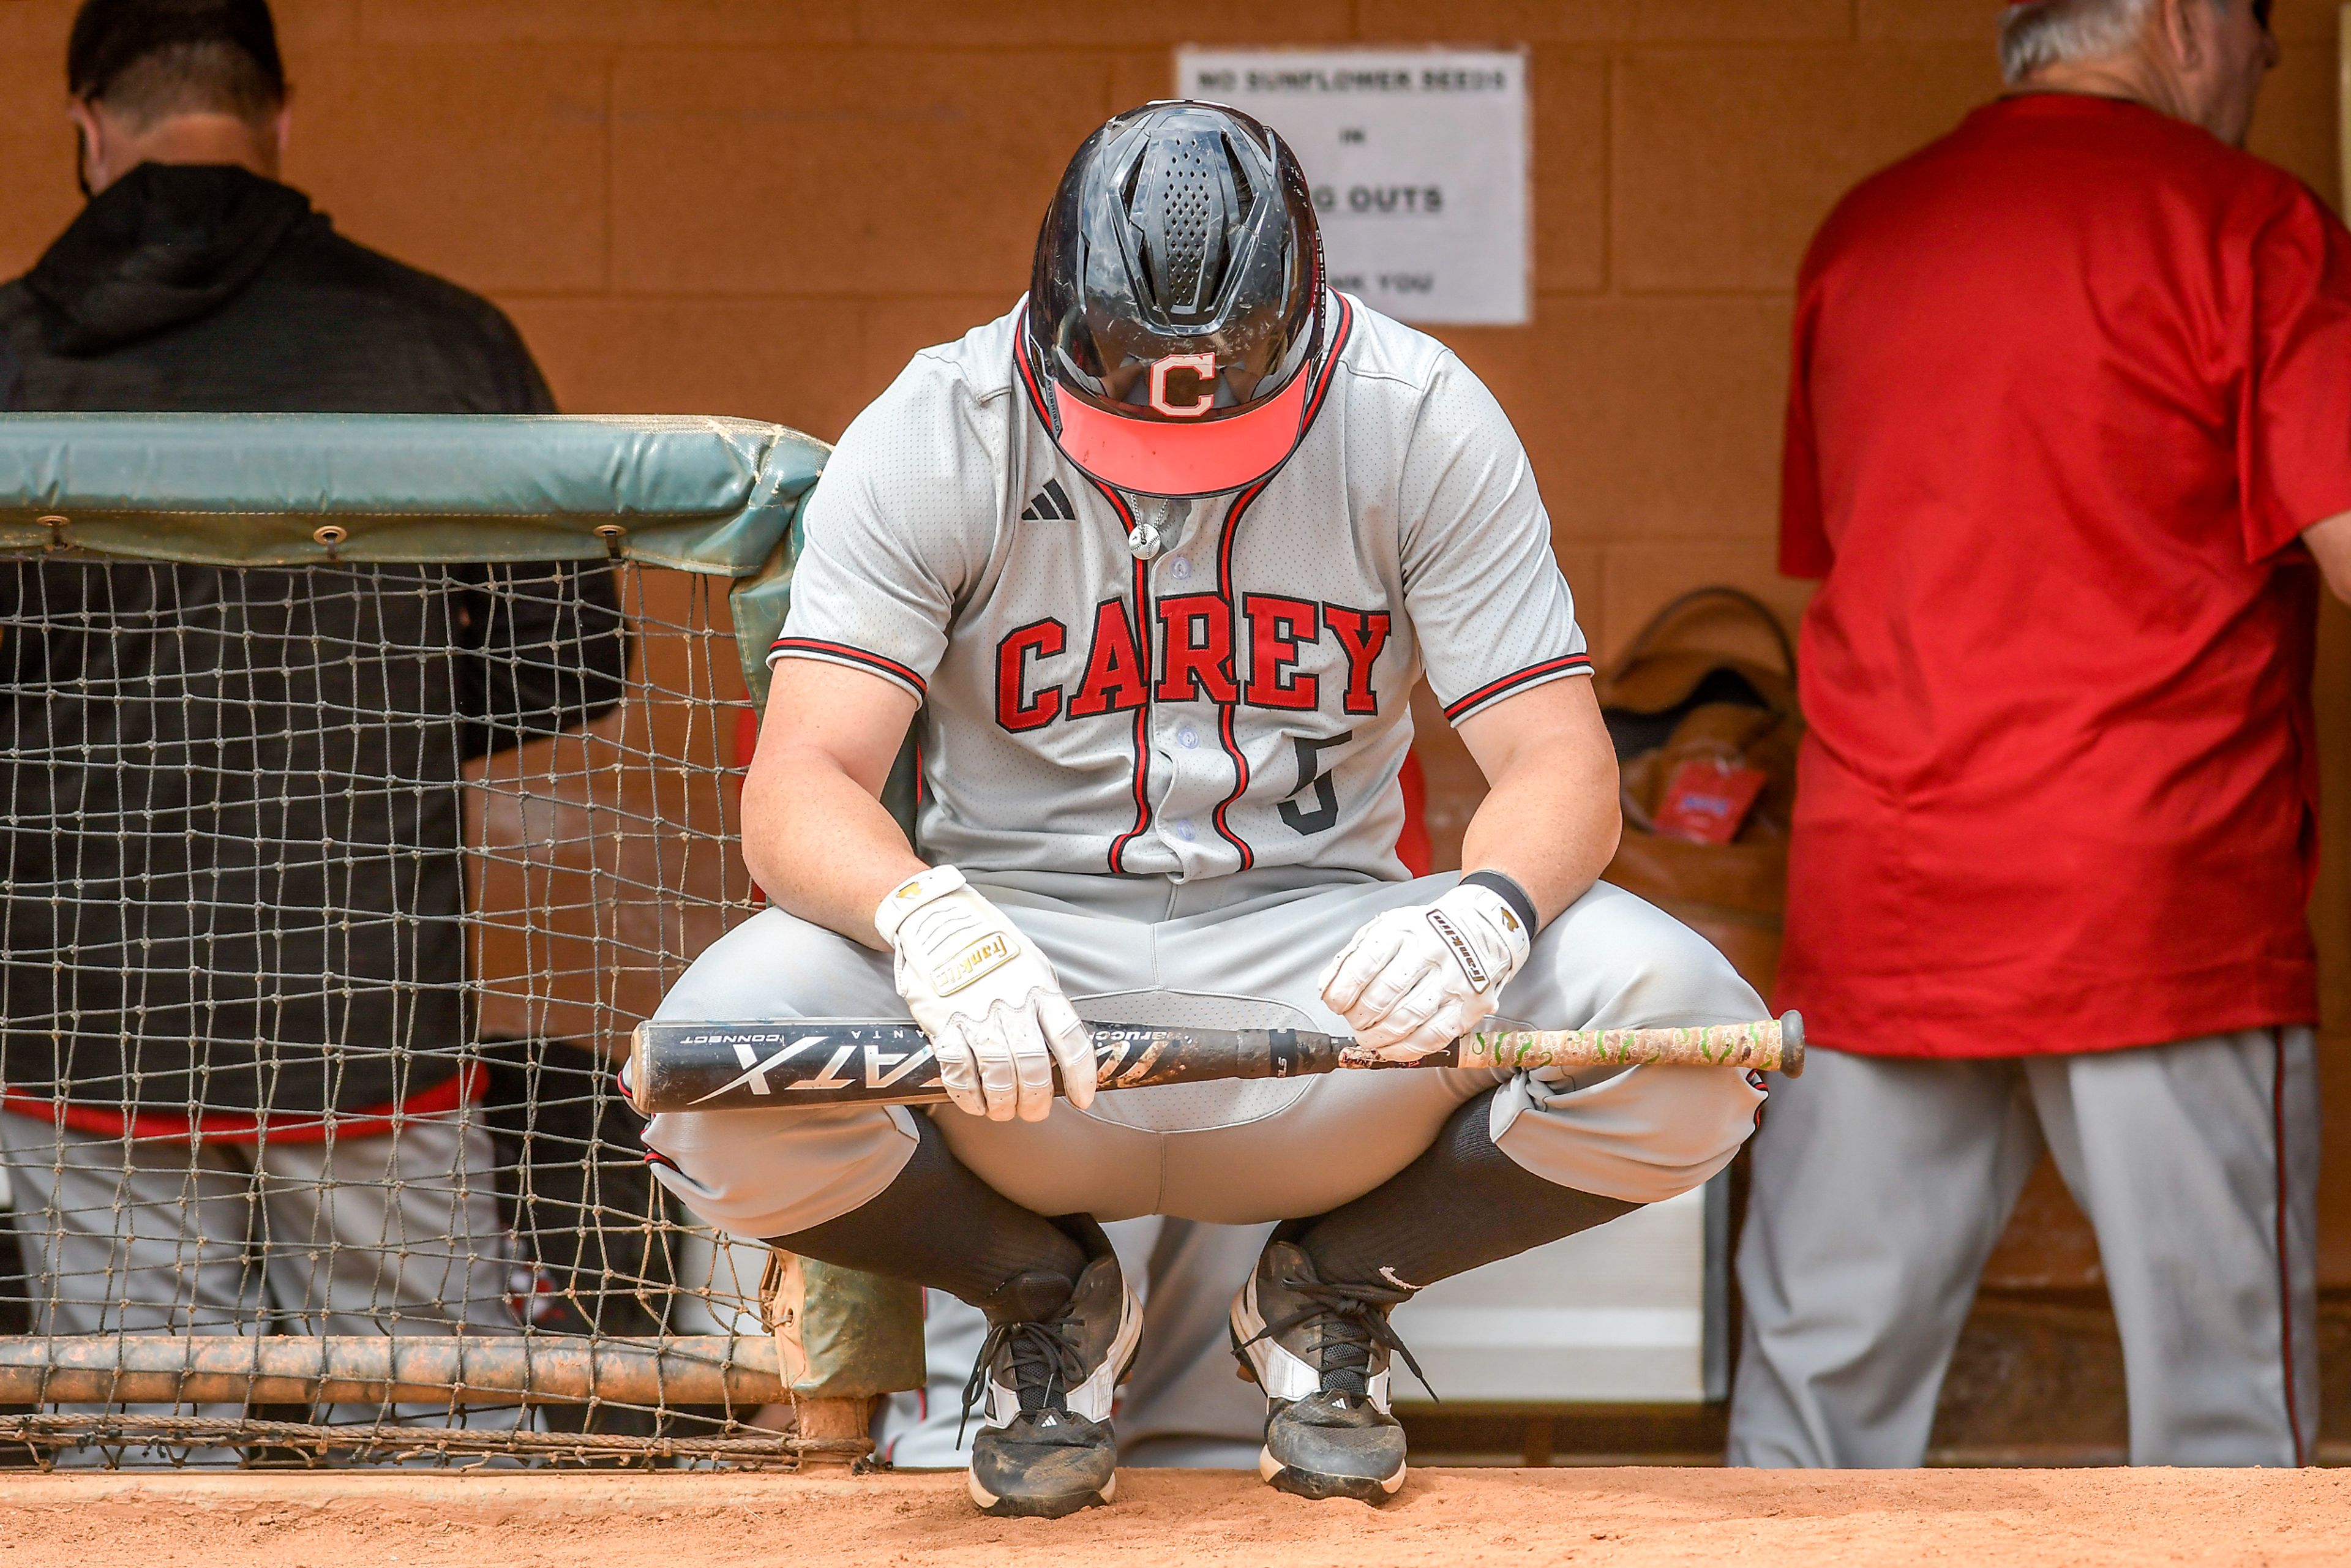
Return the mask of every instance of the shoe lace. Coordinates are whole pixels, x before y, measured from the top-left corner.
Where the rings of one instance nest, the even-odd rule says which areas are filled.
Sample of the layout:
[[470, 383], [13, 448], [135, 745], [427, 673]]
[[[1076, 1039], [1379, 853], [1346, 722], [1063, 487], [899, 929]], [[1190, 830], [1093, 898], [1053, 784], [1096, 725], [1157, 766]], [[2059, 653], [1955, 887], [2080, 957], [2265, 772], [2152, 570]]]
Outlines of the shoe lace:
[[996, 1323], [988, 1330], [964, 1390], [956, 1442], [960, 1448], [970, 1413], [987, 1390], [989, 1370], [999, 1351], [1008, 1358], [1021, 1412], [1052, 1409], [1067, 1413], [1066, 1390], [1084, 1378], [1085, 1370], [1078, 1343], [1080, 1326], [1075, 1318], [1066, 1316], [1049, 1321], [1017, 1321]]
[[1325, 1389], [1359, 1397], [1368, 1396], [1369, 1370], [1374, 1346], [1386, 1349], [1401, 1359], [1433, 1400], [1438, 1399], [1410, 1349], [1394, 1329], [1388, 1315], [1393, 1307], [1410, 1298], [1412, 1291], [1373, 1283], [1328, 1282], [1287, 1275], [1280, 1281], [1283, 1288], [1305, 1298], [1305, 1304], [1278, 1321], [1272, 1321], [1244, 1344], [1251, 1344], [1318, 1319], [1321, 1372]]

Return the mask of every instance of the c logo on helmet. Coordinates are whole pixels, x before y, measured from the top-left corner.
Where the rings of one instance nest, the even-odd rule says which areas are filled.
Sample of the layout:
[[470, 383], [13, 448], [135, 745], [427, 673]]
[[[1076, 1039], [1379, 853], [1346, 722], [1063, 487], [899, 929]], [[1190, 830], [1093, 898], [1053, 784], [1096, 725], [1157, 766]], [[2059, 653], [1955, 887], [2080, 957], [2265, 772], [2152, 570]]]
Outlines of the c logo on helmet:
[[[1153, 362], [1149, 378], [1149, 407], [1164, 415], [1175, 418], [1198, 418], [1210, 412], [1214, 405], [1213, 383], [1217, 373], [1216, 355], [1212, 352], [1170, 356]], [[1187, 404], [1173, 404], [1167, 398], [1167, 379], [1172, 372], [1183, 370], [1192, 371], [1200, 388], [1195, 401]]]

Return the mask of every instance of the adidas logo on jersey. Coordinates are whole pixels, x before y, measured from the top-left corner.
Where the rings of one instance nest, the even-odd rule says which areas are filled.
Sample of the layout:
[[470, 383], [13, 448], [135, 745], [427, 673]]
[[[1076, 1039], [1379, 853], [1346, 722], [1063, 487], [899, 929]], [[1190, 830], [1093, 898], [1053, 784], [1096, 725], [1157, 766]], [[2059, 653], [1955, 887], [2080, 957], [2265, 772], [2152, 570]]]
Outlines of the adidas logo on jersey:
[[1049, 480], [1041, 491], [1034, 497], [1020, 515], [1022, 520], [1075, 520], [1074, 509], [1068, 496], [1057, 480]]

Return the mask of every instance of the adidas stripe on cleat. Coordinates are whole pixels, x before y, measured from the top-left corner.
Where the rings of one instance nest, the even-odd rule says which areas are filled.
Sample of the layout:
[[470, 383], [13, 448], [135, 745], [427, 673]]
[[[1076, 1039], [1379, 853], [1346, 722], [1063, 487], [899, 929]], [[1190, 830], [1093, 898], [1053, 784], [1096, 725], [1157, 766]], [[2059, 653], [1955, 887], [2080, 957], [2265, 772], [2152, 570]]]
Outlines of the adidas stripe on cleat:
[[1389, 1407], [1390, 1351], [1398, 1351], [1417, 1375], [1418, 1369], [1387, 1322], [1390, 1310], [1413, 1293], [1409, 1288], [1322, 1281], [1303, 1249], [1288, 1241], [1270, 1240], [1230, 1310], [1230, 1338], [1243, 1376], [1260, 1385], [1269, 1401], [1259, 1474], [1273, 1488], [1302, 1497], [1383, 1502], [1401, 1490], [1407, 1473], [1405, 1434]]
[[1135, 1360], [1142, 1312], [1101, 1229], [1089, 1221], [1077, 1228], [1092, 1258], [1073, 1287], [1059, 1276], [1016, 1274], [983, 1308], [991, 1324], [965, 1396], [967, 1416], [978, 1405], [982, 1425], [973, 1442], [967, 1487], [981, 1511], [994, 1516], [1056, 1518], [1112, 1500], [1115, 1491], [1116, 1447], [1111, 1419], [1116, 1387]]

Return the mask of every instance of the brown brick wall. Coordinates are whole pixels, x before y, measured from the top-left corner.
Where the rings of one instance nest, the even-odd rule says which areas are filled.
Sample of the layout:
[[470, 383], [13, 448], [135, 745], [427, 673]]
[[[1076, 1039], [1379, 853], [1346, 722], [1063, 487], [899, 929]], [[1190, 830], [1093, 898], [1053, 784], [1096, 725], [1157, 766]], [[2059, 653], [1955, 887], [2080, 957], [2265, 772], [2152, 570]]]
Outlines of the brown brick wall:
[[[1604, 655], [1675, 591], [1710, 580], [1746, 583], [1793, 616], [1805, 592], [1771, 573], [1774, 482], [1790, 277], [1809, 232], [1844, 187], [1938, 132], [1995, 89], [1992, 0], [1206, 0], [1181, 6], [1088, 0], [279, 0], [298, 112], [289, 173], [356, 237], [492, 294], [516, 316], [569, 410], [723, 413], [781, 421], [831, 438], [915, 350], [999, 312], [1023, 286], [1038, 214], [1067, 152], [1107, 112], [1169, 89], [1176, 43], [1525, 43], [1533, 52], [1538, 301], [1532, 328], [1446, 333], [1503, 400], [1533, 453], [1588, 630]], [[20, 271], [77, 207], [58, 79], [68, 0], [0, 0], [0, 275]], [[2335, 6], [2325, 0], [2279, 0], [2287, 61], [2267, 89], [2255, 147], [2335, 194]], [[2338, 618], [2325, 679], [2331, 842], [2351, 831], [2351, 743]], [[2351, 907], [2338, 849], [2318, 901], [2334, 1025], [2351, 1034]], [[2351, 1284], [2351, 1161], [2337, 1160], [2329, 1189], [2329, 1280]], [[1458, 817], [1466, 768], [1439, 747], [1431, 765]], [[2045, 1278], [2061, 1248], [2011, 1249], [2017, 1275]]]

